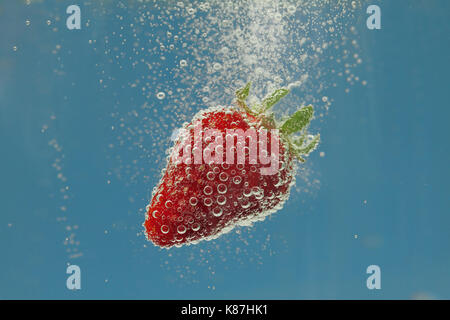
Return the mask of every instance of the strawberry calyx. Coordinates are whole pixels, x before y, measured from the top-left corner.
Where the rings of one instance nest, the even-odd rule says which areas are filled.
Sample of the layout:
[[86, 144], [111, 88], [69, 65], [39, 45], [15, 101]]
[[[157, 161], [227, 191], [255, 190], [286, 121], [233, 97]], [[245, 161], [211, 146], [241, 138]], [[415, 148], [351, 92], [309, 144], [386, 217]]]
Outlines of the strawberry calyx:
[[264, 127], [268, 129], [279, 129], [282, 138], [287, 144], [290, 151], [300, 162], [305, 162], [304, 157], [309, 155], [312, 151], [316, 149], [320, 141], [320, 134], [313, 135], [309, 134], [307, 130], [311, 121], [314, 116], [314, 110], [313, 105], [303, 106], [289, 117], [278, 122], [273, 113], [269, 110], [285, 96], [290, 92], [287, 88], [280, 88], [269, 94], [258, 104], [250, 107], [245, 103], [250, 93], [251, 82], [248, 82], [244, 87], [236, 91], [237, 105], [247, 113], [259, 119]]

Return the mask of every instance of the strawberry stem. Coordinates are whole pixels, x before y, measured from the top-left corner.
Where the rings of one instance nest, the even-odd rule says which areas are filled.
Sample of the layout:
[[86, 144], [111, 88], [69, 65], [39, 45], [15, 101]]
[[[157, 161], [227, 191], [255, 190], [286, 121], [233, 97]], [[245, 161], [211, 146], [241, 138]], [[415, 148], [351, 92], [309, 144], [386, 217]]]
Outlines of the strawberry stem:
[[237, 90], [236, 92], [237, 100], [244, 103], [247, 98], [248, 97], [251, 85], [251, 82], [249, 82], [242, 88]]
[[[305, 162], [303, 156], [307, 156], [315, 149], [316, 149], [320, 141], [320, 134], [313, 136], [307, 134], [307, 129], [314, 115], [314, 110], [312, 105], [302, 107], [292, 115], [278, 127], [284, 140], [286, 140], [290, 150], [300, 162]], [[268, 128], [274, 128], [276, 122], [273, 113], [267, 114], [267, 111], [270, 109], [285, 96], [289, 93], [289, 90], [285, 88], [278, 89], [265, 97], [260, 104], [252, 107], [248, 107], [245, 102], [249, 95], [251, 84], [249, 81], [244, 87], [236, 91], [237, 104], [249, 114], [259, 117], [262, 121], [263, 125]], [[295, 139], [293, 135], [298, 132], [302, 132], [300, 138]], [[305, 143], [307, 137], [309, 138], [307, 143]]]

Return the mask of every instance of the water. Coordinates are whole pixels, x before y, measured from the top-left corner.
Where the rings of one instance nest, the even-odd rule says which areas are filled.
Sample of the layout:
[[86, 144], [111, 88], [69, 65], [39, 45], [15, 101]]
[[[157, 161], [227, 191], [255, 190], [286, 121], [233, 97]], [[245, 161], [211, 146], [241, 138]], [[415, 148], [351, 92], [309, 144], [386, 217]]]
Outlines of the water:
[[[54, 0], [0, 2], [0, 91], [1, 191], [0, 298], [149, 298], [157, 299], [220, 298], [375, 298], [450, 298], [449, 176], [447, 131], [449, 28], [446, 14], [450, 5], [445, 1], [379, 2], [382, 12], [382, 30], [367, 30], [367, 1], [168, 1], [158, 5], [151, 1], [80, 1], [82, 30], [66, 29], [66, 5]], [[274, 110], [279, 117], [289, 114], [304, 104], [314, 104], [317, 114], [310, 131], [321, 133], [322, 143], [299, 170], [296, 186], [282, 211], [251, 227], [242, 227], [213, 241], [162, 251], [146, 241], [141, 227], [153, 186], [157, 184], [175, 130], [202, 108], [231, 104], [234, 90], [250, 80], [254, 83], [253, 102], [282, 85], [292, 91]], [[67, 265], [78, 265], [82, 273], [82, 290], [71, 291], [66, 288]], [[382, 290], [367, 290], [367, 266], [379, 265], [382, 273]]]

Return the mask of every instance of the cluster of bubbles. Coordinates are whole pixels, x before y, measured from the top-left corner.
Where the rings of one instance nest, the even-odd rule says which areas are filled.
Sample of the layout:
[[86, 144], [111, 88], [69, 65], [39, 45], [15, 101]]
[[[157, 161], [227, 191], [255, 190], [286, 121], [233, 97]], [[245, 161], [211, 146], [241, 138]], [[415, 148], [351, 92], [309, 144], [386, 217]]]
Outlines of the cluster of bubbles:
[[[64, 235], [61, 241], [64, 246], [67, 256], [68, 261], [82, 257], [83, 253], [80, 247], [80, 241], [78, 235], [79, 225], [70, 218], [70, 206], [73, 196], [69, 181], [64, 172], [65, 160], [66, 155], [62, 146], [65, 143], [60, 138], [56, 131], [57, 116], [52, 111], [50, 116], [41, 127], [41, 133], [48, 143], [48, 145], [52, 159], [51, 167], [53, 168], [55, 175], [55, 191], [50, 192], [50, 197], [54, 200], [57, 206], [58, 213], [55, 220], [61, 225], [64, 231]], [[46, 30], [58, 36], [54, 38], [47, 38], [51, 41], [41, 41], [40, 38], [35, 39], [37, 45], [42, 52], [48, 52], [54, 59], [54, 63], [51, 64], [53, 73], [59, 76], [66, 76], [62, 54], [66, 52], [64, 47], [61, 43], [65, 42], [58, 35], [64, 28], [65, 11], [57, 10], [39, 10], [41, 6], [46, 5], [45, 0], [22, 0], [20, 1], [26, 8], [35, 5], [39, 8], [36, 10], [24, 10], [25, 14], [35, 15], [35, 19], [28, 16], [23, 20], [23, 29], [21, 30], [19, 25], [17, 32], [36, 32], [35, 28], [41, 28], [44, 26]], [[16, 54], [25, 54], [30, 36], [24, 36], [22, 37], [17, 37], [11, 45], [11, 50]], [[0, 6], [0, 13], [3, 13], [4, 6]], [[86, 20], [85, 27], [89, 26], [89, 22]], [[67, 101], [67, 95], [63, 98]]]
[[[159, 180], [161, 170], [166, 164], [165, 150], [170, 146], [170, 134], [198, 111], [211, 106], [232, 104], [234, 91], [249, 81], [253, 83], [250, 104], [277, 88], [286, 87], [292, 91], [274, 111], [280, 116], [291, 114], [302, 104], [314, 104], [317, 119], [324, 119], [333, 102], [326, 89], [334, 87], [344, 79], [347, 84], [342, 90], [349, 92], [354, 84], [366, 85], [366, 81], [356, 74], [362, 62], [355, 22], [363, 12], [360, 1], [332, 0], [278, 0], [272, 1], [250, 0], [229, 1], [215, 0], [206, 1], [108, 0], [84, 0], [79, 5], [89, 8], [93, 20], [83, 21], [83, 29], [96, 28], [87, 45], [100, 57], [98, 65], [99, 85], [105, 94], [111, 95], [116, 101], [110, 112], [111, 141], [108, 145], [108, 156], [112, 165], [107, 171], [108, 183], [119, 181], [130, 190], [129, 201], [140, 209], [142, 221], [146, 210], [141, 205], [149, 200], [152, 186]], [[215, 273], [212, 260], [216, 259], [218, 264], [230, 259], [245, 265], [250, 261], [262, 261], [265, 254], [272, 255], [276, 250], [271, 249], [273, 237], [283, 242], [282, 235], [269, 236], [264, 223], [253, 228], [236, 230], [235, 235], [200, 246], [191, 246], [188, 251], [172, 251], [162, 265], [169, 269], [175, 269], [184, 279], [191, 275], [192, 281], [196, 282], [195, 269], [187, 265], [175, 266], [169, 262], [172, 258], [187, 255], [196, 256], [190, 260], [200, 265], [207, 264], [211, 275]], [[290, 201], [300, 201], [317, 189], [321, 182], [309, 161], [298, 169], [297, 183], [292, 192], [303, 196], [292, 196]], [[46, 25], [55, 32], [59, 31], [56, 22], [61, 22], [65, 15], [55, 14], [50, 15]], [[261, 250], [247, 250], [248, 240], [260, 246]], [[54, 72], [64, 73], [63, 64], [58, 57], [61, 67]], [[61, 49], [59, 44], [53, 52], [57, 56]], [[25, 20], [26, 26], [33, 25], [33, 21]], [[77, 243], [69, 234], [67, 241]], [[234, 183], [240, 183], [239, 177], [233, 177]], [[37, 1], [24, 0], [27, 5]], [[101, 28], [108, 25], [103, 35]], [[144, 193], [141, 186], [148, 186]], [[131, 204], [130, 215], [135, 208]], [[71, 231], [76, 227], [68, 225]], [[72, 248], [70, 253], [78, 254]], [[52, 142], [53, 147], [59, 143]]]
[[[104, 18], [115, 14], [118, 29], [102, 39], [90, 41], [94, 50], [105, 54], [104, 63], [98, 64], [102, 74], [101, 84], [106, 90], [119, 81], [122, 87], [138, 96], [130, 100], [117, 102], [116, 111], [111, 113], [116, 140], [110, 144], [112, 155], [127, 150], [138, 156], [132, 162], [122, 156], [116, 157], [118, 170], [126, 182], [147, 183], [159, 175], [159, 169], [166, 164], [164, 156], [154, 154], [155, 147], [165, 149], [169, 145], [165, 138], [185, 121], [189, 121], [198, 110], [213, 106], [231, 104], [234, 98], [234, 90], [250, 80], [253, 84], [250, 102], [255, 102], [266, 94], [282, 86], [290, 88], [292, 92], [275, 112], [280, 116], [291, 114], [302, 104], [314, 104], [318, 119], [324, 118], [333, 100], [326, 93], [327, 88], [336, 86], [339, 78], [345, 78], [349, 86], [342, 90], [349, 91], [351, 86], [357, 83], [366, 84], [355, 73], [361, 62], [356, 29], [353, 25], [355, 12], [361, 9], [359, 2], [319, 0], [311, 1], [252, 1], [170, 1], [163, 3], [159, 1], [120, 1], [109, 13], [107, 4], [102, 7]], [[148, 169], [149, 154], [152, 162], [159, 166], [152, 176], [142, 168]], [[306, 173], [302, 175], [306, 183], [313, 184]]]
[[63, 244], [66, 248], [66, 252], [70, 261], [83, 256], [83, 252], [79, 250], [80, 242], [77, 237], [77, 233], [79, 226], [70, 222], [70, 203], [73, 196], [70, 191], [70, 185], [67, 178], [64, 173], [64, 167], [65, 153], [63, 152], [63, 148], [56, 138], [54, 138], [51, 132], [54, 128], [54, 122], [57, 118], [53, 115], [51, 115], [49, 124], [42, 125], [41, 133], [49, 137], [48, 145], [49, 147], [55, 155], [52, 165], [56, 175], [58, 186], [58, 192], [50, 195], [53, 199], [59, 203], [59, 214], [55, 219], [64, 226], [65, 236]]
[[[355, 74], [362, 62], [359, 51], [357, 30], [354, 25], [356, 12], [361, 11], [360, 1], [321, 0], [305, 1], [290, 0], [264, 1], [253, 0], [245, 1], [142, 1], [121, 1], [110, 11], [104, 6], [102, 13], [107, 18], [113, 14], [118, 28], [111, 34], [90, 42], [94, 50], [105, 54], [104, 64], [98, 64], [102, 75], [101, 84], [106, 91], [119, 81], [123, 89], [134, 93], [136, 97], [127, 101], [118, 101], [111, 115], [114, 141], [110, 143], [110, 156], [115, 162], [115, 168], [107, 173], [124, 182], [128, 187], [147, 185], [149, 189], [160, 179], [160, 171], [166, 164], [165, 155], [161, 152], [170, 146], [170, 134], [200, 110], [219, 105], [230, 105], [234, 99], [234, 91], [248, 81], [252, 82], [251, 104], [277, 88], [286, 87], [292, 91], [275, 110], [278, 117], [293, 113], [301, 104], [314, 104], [317, 119], [324, 119], [334, 100], [327, 93], [328, 88], [335, 87], [342, 77], [349, 85], [342, 89], [348, 92], [353, 84], [367, 84]], [[261, 231], [262, 226], [242, 231], [238, 229], [239, 244], [230, 246], [232, 236], [196, 248], [191, 245], [189, 254], [195, 255], [199, 264], [212, 259], [207, 252], [211, 250], [224, 259], [239, 261], [260, 260], [263, 251], [249, 251], [244, 254], [235, 254], [237, 249], [251, 237], [255, 237], [265, 252], [272, 254], [270, 243]], [[314, 194], [320, 185], [320, 181], [310, 162], [299, 168], [293, 192], [302, 196], [291, 196], [292, 201], [304, 201], [305, 194]], [[140, 198], [144, 204], [149, 200], [150, 194], [137, 189], [133, 198]], [[185, 277], [195, 269], [183, 265], [177, 271]], [[169, 256], [184, 256], [187, 252], [174, 250]], [[166, 261], [162, 265], [168, 268], [177, 268]], [[133, 158], [124, 157], [124, 150]]]
[[[281, 209], [289, 196], [290, 187], [295, 184], [295, 166], [286, 149], [280, 150], [279, 168], [274, 175], [261, 175], [260, 170], [265, 166], [260, 163], [250, 164], [249, 147], [243, 147], [242, 143], [238, 141], [234, 150], [234, 159], [238, 158], [239, 149], [237, 145], [241, 144], [246, 164], [206, 163], [194, 167], [172, 160], [170, 165], [164, 170], [164, 177], [160, 185], [154, 188], [151, 206], [147, 206], [146, 230], [158, 230], [147, 236], [156, 244], [164, 247], [174, 245], [180, 247], [184, 244], [195, 244], [200, 241], [217, 239], [237, 226], [249, 226], [257, 221], [261, 221], [271, 214]], [[186, 154], [192, 157], [195, 149], [201, 149], [202, 142], [198, 140], [192, 141], [196, 128], [202, 127], [215, 120], [220, 119], [219, 127], [229, 128], [235, 126], [240, 126], [245, 130], [250, 127], [256, 132], [260, 125], [259, 121], [252, 120], [238, 112], [232, 113], [228, 107], [217, 107], [203, 110], [196, 115], [191, 123], [185, 123], [178, 137], [175, 147], [170, 149], [168, 154]], [[205, 142], [210, 144], [205, 150], [211, 145], [223, 147], [223, 139], [216, 136], [215, 141], [206, 137]], [[164, 235], [170, 233], [171, 237], [159, 236], [159, 231]], [[221, 135], [225, 135], [225, 129], [222, 128]], [[212, 159], [216, 151], [212, 151]]]

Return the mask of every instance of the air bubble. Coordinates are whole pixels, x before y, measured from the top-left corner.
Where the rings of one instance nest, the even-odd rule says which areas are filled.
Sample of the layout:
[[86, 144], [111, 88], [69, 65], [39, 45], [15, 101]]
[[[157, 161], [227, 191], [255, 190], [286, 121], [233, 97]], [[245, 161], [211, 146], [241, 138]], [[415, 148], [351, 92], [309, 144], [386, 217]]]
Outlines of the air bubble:
[[288, 13], [290, 14], [294, 14], [296, 11], [296, 7], [294, 5], [290, 5], [287, 9]]
[[256, 186], [251, 189], [251, 190], [253, 194], [258, 194], [260, 192], [260, 188]]
[[191, 197], [189, 201], [189, 202], [192, 206], [196, 206], [198, 202], [197, 198], [195, 197]]
[[186, 232], [187, 228], [183, 225], [179, 225], [177, 228], [177, 232], [180, 234], [184, 234]]
[[191, 216], [190, 215], [187, 219], [187, 223], [190, 224], [192, 224], [194, 222], [194, 218]]
[[204, 194], [207, 195], [211, 195], [213, 191], [213, 188], [210, 186], [205, 186], [204, 190]]
[[152, 214], [153, 218], [157, 219], [161, 216], [160, 215], [159, 211], [156, 210], [152, 212]]
[[220, 172], [219, 179], [222, 181], [227, 181], [228, 179], [228, 174], [224, 172], [222, 172], [221, 174]]
[[261, 200], [264, 196], [264, 193], [262, 189], [261, 191], [256, 194], [255, 193], [255, 197], [257, 200]]
[[220, 184], [217, 186], [217, 190], [219, 194], [225, 194], [227, 192], [227, 188], [225, 184]]
[[165, 203], [165, 207], [167, 208], [171, 208], [173, 205], [172, 201], [171, 200], [167, 200]]
[[161, 231], [163, 234], [167, 234], [169, 231], [169, 227], [166, 225], [162, 225], [161, 227]]
[[220, 205], [224, 205], [226, 202], [226, 197], [222, 195], [221, 195], [217, 197], [217, 203]]
[[243, 202], [242, 200], [241, 206], [244, 210], [245, 209], [249, 208], [251, 204], [248, 200], [244, 200]]
[[212, 214], [216, 217], [220, 217], [222, 215], [223, 211], [221, 208], [217, 207], [216, 207], [212, 210]]
[[203, 201], [206, 207], [207, 205], [208, 207], [212, 205], [213, 201], [211, 198], [205, 198]]

